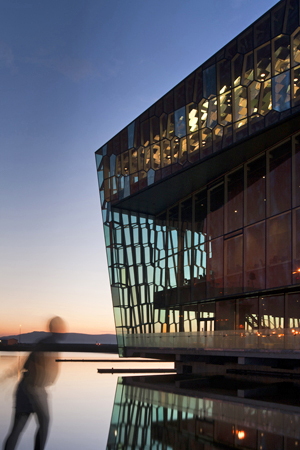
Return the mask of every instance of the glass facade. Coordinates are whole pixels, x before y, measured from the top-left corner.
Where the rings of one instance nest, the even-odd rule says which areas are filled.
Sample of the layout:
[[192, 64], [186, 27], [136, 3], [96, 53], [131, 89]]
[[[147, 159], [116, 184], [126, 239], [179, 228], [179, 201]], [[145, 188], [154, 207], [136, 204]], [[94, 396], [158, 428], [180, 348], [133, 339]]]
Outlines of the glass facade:
[[[96, 152], [96, 160], [115, 318], [120, 355], [127, 344], [129, 335], [144, 335], [220, 331], [225, 330], [283, 329], [296, 327], [300, 318], [297, 305], [300, 300], [300, 238], [299, 233], [300, 209], [300, 134], [286, 132], [286, 138], [271, 147], [267, 142], [250, 158], [238, 164], [232, 159], [230, 169], [203, 182], [200, 189], [190, 189], [188, 194], [152, 214], [143, 212], [145, 208], [134, 201], [138, 193], [148, 191], [157, 185], [164, 191], [164, 181], [181, 174], [180, 182], [188, 183], [190, 169], [207, 161], [213, 166], [215, 157], [229, 148], [237, 148], [236, 152], [243, 151], [242, 143], [259, 134], [262, 142], [264, 130], [289, 120], [299, 112], [300, 47], [299, 0], [282, 0], [272, 9]], [[122, 201], [133, 198], [132, 206], [124, 208]]]

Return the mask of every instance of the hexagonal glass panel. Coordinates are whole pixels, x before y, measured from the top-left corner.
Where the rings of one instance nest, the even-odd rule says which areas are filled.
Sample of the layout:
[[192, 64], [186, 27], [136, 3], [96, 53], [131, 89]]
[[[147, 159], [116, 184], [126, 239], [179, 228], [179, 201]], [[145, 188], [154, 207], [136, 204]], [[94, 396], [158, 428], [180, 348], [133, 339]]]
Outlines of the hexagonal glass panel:
[[274, 74], [276, 75], [289, 69], [290, 67], [290, 37], [288, 36], [283, 35], [275, 39], [273, 43], [274, 49]]
[[248, 86], [254, 78], [254, 63], [253, 52], [251, 52], [244, 56], [243, 68], [242, 75], [242, 84]]
[[171, 157], [172, 163], [176, 163], [178, 160], [180, 148], [180, 141], [176, 136], [172, 141], [172, 159]]
[[155, 170], [159, 169], [161, 165], [161, 153], [160, 144], [156, 144], [152, 146], [152, 168]]
[[160, 139], [160, 127], [159, 118], [155, 116], [151, 118], [150, 127], [151, 125], [151, 141], [154, 142], [158, 142]]
[[188, 139], [184, 138], [180, 140], [180, 145], [179, 162], [180, 164], [184, 164], [187, 158], [187, 140]]
[[274, 77], [272, 85], [273, 109], [274, 109], [280, 112], [290, 108], [290, 72], [289, 71], [280, 74]]
[[300, 30], [293, 36], [292, 41], [293, 59], [293, 65], [295, 65], [300, 64]]
[[241, 120], [247, 117], [247, 88], [242, 86], [238, 86], [238, 87], [234, 89], [234, 122]]
[[200, 128], [206, 127], [207, 126], [207, 122], [208, 110], [209, 102], [207, 101], [202, 101], [199, 106], [200, 114]]
[[136, 149], [132, 149], [131, 151], [130, 149], [130, 173], [134, 173], [138, 171], [138, 157], [137, 155], [138, 153]]
[[264, 115], [268, 113], [272, 108], [272, 91], [271, 80], [268, 80], [261, 84], [261, 102], [260, 100], [261, 105], [260, 110], [260, 114]]
[[220, 103], [220, 115], [219, 122], [220, 124], [225, 126], [232, 121], [232, 106], [231, 91], [228, 91], [221, 95], [220, 95], [219, 99]]
[[216, 95], [216, 68], [214, 64], [203, 71], [203, 93], [205, 98], [209, 99], [214, 96]]
[[198, 108], [196, 104], [193, 103], [187, 106], [188, 122], [188, 128], [187, 126], [188, 133], [192, 133], [198, 130], [199, 122], [199, 117]]
[[296, 106], [300, 104], [300, 65], [293, 70], [292, 81], [293, 102], [293, 106]]
[[174, 113], [172, 113], [168, 115], [167, 133], [168, 139], [172, 139], [174, 135], [175, 128], [174, 121]]
[[125, 152], [121, 155], [122, 161], [122, 174], [124, 175], [128, 175], [129, 173], [129, 151]]
[[132, 148], [134, 145], [134, 136], [135, 122], [133, 122], [127, 127], [128, 135], [128, 148]]
[[164, 167], [171, 164], [171, 148], [170, 141], [166, 139], [162, 141], [162, 167]]
[[239, 54], [235, 56], [232, 61], [232, 65], [233, 69], [232, 68], [233, 84], [235, 86], [237, 86], [241, 83], [243, 66], [243, 55]]
[[160, 135], [161, 139], [166, 138], [167, 134], [167, 131], [168, 117], [166, 113], [163, 113], [160, 117]]
[[174, 115], [175, 125], [175, 135], [180, 138], [186, 135], [186, 114], [185, 107], [183, 107], [175, 111]]
[[256, 79], [260, 81], [270, 78], [271, 74], [271, 48], [269, 43], [261, 47], [255, 51], [256, 61]]
[[213, 128], [217, 125], [217, 98], [214, 98], [209, 101], [208, 111], [207, 122], [207, 127], [212, 129]]
[[255, 81], [250, 85], [249, 90], [249, 102], [250, 100], [249, 109], [249, 114], [251, 115], [258, 112], [259, 102], [259, 97], [260, 93], [261, 83]]

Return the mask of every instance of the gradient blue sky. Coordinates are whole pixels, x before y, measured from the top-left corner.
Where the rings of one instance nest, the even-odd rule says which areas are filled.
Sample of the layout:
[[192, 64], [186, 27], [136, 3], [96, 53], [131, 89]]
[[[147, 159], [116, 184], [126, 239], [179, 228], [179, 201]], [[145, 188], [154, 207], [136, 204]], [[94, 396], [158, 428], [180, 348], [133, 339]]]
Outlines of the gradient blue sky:
[[0, 335], [18, 333], [21, 325], [22, 331], [43, 330], [47, 319], [54, 314], [63, 316], [68, 322], [70, 331], [91, 333], [114, 332], [114, 327], [94, 155], [95, 151], [158, 99], [277, 2], [273, 0], [210, 0], [43, 0], [0, 0], [0, 286], [1, 306]]

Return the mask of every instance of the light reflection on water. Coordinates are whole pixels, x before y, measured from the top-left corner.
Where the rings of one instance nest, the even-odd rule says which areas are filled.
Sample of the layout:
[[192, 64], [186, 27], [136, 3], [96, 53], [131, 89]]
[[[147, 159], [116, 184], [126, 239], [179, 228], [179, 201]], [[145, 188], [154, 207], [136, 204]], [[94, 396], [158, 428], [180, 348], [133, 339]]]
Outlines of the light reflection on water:
[[[56, 383], [48, 389], [51, 415], [51, 423], [49, 437], [46, 446], [47, 450], [56, 450], [61, 448], [73, 450], [105, 449], [106, 447], [118, 376], [117, 374], [98, 374], [96, 369], [101, 368], [121, 367], [116, 363], [82, 362], [59, 362], [60, 368], [60, 374]], [[26, 353], [6, 352], [0, 352], [0, 379], [14, 368], [15, 375], [0, 381], [0, 441], [1, 445], [9, 430], [13, 411], [13, 395], [18, 379], [17, 375], [18, 367], [26, 357]], [[35, 421], [32, 417], [19, 442], [18, 450], [33, 448], [33, 439], [36, 426]], [[118, 359], [117, 355], [112, 354], [86, 353], [61, 353], [60, 357], [68, 359]], [[146, 367], [139, 363], [126, 363], [126, 367]], [[174, 367], [170, 364], [164, 364], [164, 367]], [[153, 363], [153, 367], [159, 367], [158, 363]]]

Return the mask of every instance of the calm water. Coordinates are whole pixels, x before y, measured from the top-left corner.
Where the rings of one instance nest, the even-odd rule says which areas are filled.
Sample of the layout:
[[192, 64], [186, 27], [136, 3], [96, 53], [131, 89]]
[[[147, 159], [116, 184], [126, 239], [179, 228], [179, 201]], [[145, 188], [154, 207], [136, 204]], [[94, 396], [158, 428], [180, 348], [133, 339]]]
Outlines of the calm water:
[[[250, 385], [248, 381], [237, 382], [230, 378], [202, 378], [191, 380], [174, 376], [130, 376], [120, 377], [116, 374], [97, 374], [97, 368], [125, 367], [130, 368], [145, 367], [142, 363], [118, 363], [118, 355], [77, 353], [62, 353], [59, 357], [69, 359], [115, 359], [115, 363], [89, 362], [60, 362], [60, 375], [55, 385], [48, 389], [51, 415], [52, 421], [48, 441], [46, 446], [47, 450], [106, 450], [137, 448], [144, 450], [188, 449], [215, 450], [222, 448], [234, 449], [247, 448], [255, 450], [298, 450], [300, 446], [300, 383], [291, 382], [273, 386], [276, 391], [267, 390], [254, 395], [257, 388], [256, 382]], [[0, 447], [9, 429], [13, 410], [13, 395], [17, 380], [18, 367], [22, 367], [26, 354], [0, 352]], [[18, 450], [29, 450], [33, 448], [33, 441], [36, 425], [32, 417], [19, 443]], [[249, 400], [239, 395], [239, 389], [252, 390]], [[148, 363], [147, 367], [161, 367], [161, 363]], [[164, 363], [164, 368], [172, 368], [172, 363]], [[8, 377], [15, 370], [17, 375]]]
[[[97, 374], [97, 368], [121, 367], [124, 363], [74, 362], [60, 362], [60, 374], [56, 384], [48, 389], [51, 415], [51, 425], [46, 450], [56, 450], [62, 448], [66, 450], [93, 450], [97, 449], [101, 450], [106, 448], [118, 378], [117, 374]], [[13, 410], [13, 398], [14, 390], [18, 380], [17, 374], [8, 378], [5, 376], [20, 366], [26, 357], [25, 353], [16, 353], [0, 352], [0, 441], [1, 445], [9, 429]], [[33, 438], [36, 426], [33, 416], [19, 441], [18, 450], [30, 450], [33, 446]], [[118, 359], [118, 355], [103, 354], [71, 353], [61, 353], [60, 358], [79, 359]], [[126, 363], [126, 367], [142, 367], [137, 363], [132, 364]], [[164, 367], [172, 367], [172, 364], [165, 364]]]

